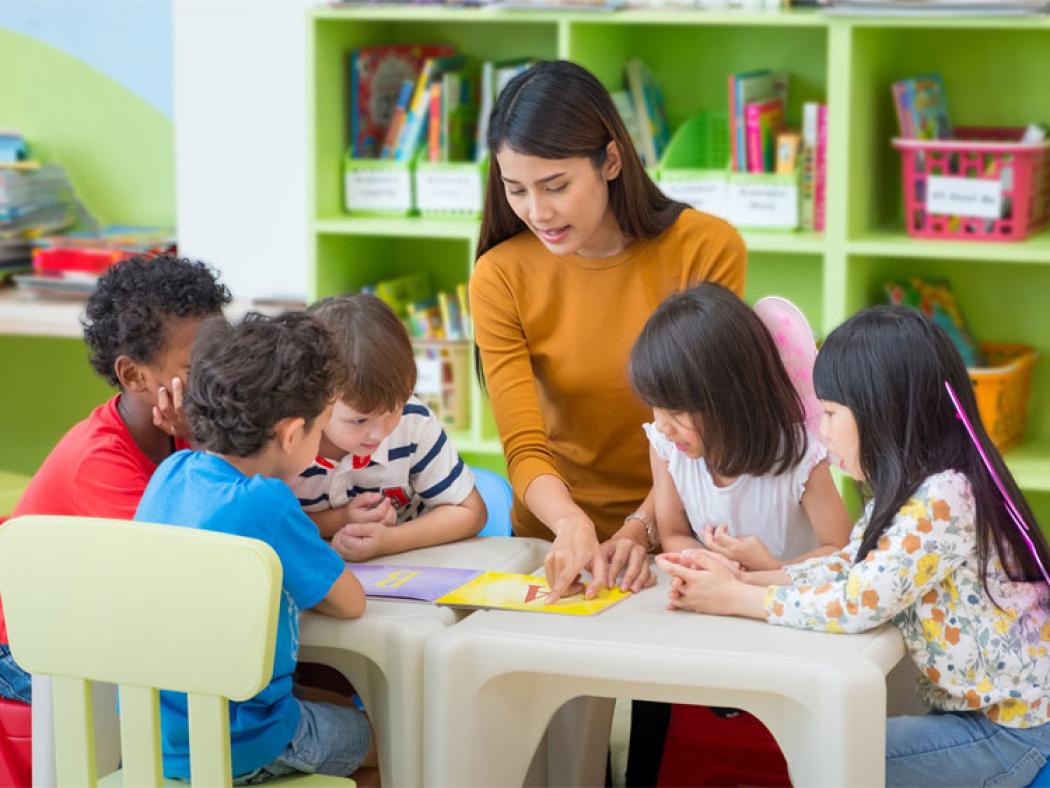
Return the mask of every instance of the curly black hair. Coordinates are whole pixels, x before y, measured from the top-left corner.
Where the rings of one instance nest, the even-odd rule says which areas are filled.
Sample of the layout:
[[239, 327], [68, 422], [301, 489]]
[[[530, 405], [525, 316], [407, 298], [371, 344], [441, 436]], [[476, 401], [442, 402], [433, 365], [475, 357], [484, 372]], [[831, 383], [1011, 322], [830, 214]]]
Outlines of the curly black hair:
[[220, 318], [207, 321], [198, 333], [193, 349], [191, 370], [185, 402], [186, 414], [195, 439], [201, 448], [230, 456], [247, 457], [256, 454], [273, 438], [276, 422], [288, 417], [302, 417], [308, 429], [345, 383], [346, 372], [330, 334], [318, 320], [302, 312], [288, 312], [273, 318], [250, 312], [240, 323], [232, 325]]
[[156, 361], [165, 349], [167, 320], [171, 318], [204, 317], [221, 314], [222, 308], [232, 299], [229, 290], [217, 281], [216, 272], [203, 262], [195, 262], [169, 254], [135, 257], [117, 263], [99, 278], [96, 290], [88, 300], [82, 324], [85, 340], [90, 350], [90, 365], [114, 386], [120, 386], [113, 366], [121, 354], [145, 365]]

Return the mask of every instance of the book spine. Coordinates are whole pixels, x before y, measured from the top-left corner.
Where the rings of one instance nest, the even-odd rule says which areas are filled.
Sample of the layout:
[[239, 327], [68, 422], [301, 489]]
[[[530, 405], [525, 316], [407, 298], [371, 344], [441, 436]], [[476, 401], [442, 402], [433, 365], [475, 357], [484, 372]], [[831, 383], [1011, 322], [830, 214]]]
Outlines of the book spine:
[[393, 158], [398, 161], [406, 161], [411, 159], [420, 140], [420, 135], [427, 116], [428, 104], [428, 87], [434, 64], [433, 58], [427, 58], [418, 76], [404, 124], [398, 139]]
[[406, 117], [408, 103], [412, 93], [414, 83], [410, 80], [404, 80], [402, 86], [397, 105], [392, 115], [379, 157], [383, 159], [391, 158]]
[[794, 132], [782, 132], [777, 135], [776, 142], [776, 149], [775, 172], [779, 174], [785, 174], [789, 175], [797, 171], [799, 156], [799, 135]]
[[783, 128], [783, 106], [780, 98], [775, 101], [764, 106], [760, 114], [760, 124], [763, 172], [771, 173], [775, 171], [776, 159], [776, 137]]
[[472, 335], [472, 328], [470, 319], [469, 300], [468, 286], [464, 283], [459, 283], [456, 288], [457, 299], [459, 303], [460, 317], [464, 337], [468, 337]]
[[430, 85], [430, 107], [428, 119], [428, 157], [431, 162], [437, 162], [441, 160], [442, 114], [442, 86], [440, 82], [436, 81]]
[[643, 161], [643, 165], [647, 167], [656, 167], [658, 163], [653, 133], [654, 124], [649, 112], [645, 96], [641, 61], [631, 60], [625, 64], [626, 78], [637, 116], [641, 146], [640, 152]]
[[756, 173], [762, 173], [764, 169], [761, 120], [762, 108], [759, 104], [748, 104], [745, 109], [745, 135], [747, 172]]
[[813, 102], [807, 102], [803, 108], [802, 159], [802, 173], [800, 212], [801, 216], [800, 223], [801, 228], [805, 230], [814, 230], [814, 193], [816, 174], [815, 170], [817, 133], [817, 114], [818, 105]]
[[814, 230], [823, 231], [825, 226], [826, 185], [827, 111], [826, 105], [819, 105], [817, 113], [817, 138], [815, 164], [814, 211]]
[[360, 153], [359, 143], [360, 127], [358, 70], [357, 66], [358, 54], [355, 49], [347, 56], [347, 73], [349, 96], [348, 95], [350, 140], [349, 149], [352, 157], [359, 157]]
[[905, 79], [894, 83], [892, 89], [900, 133], [901, 137], [910, 139], [914, 137], [914, 127], [912, 120], [908, 83]]
[[735, 74], [730, 74], [728, 78], [728, 113], [730, 144], [731, 153], [730, 164], [730, 168], [733, 172], [737, 170], [738, 154], [737, 124], [736, 99], [737, 88], [736, 87], [737, 78]]

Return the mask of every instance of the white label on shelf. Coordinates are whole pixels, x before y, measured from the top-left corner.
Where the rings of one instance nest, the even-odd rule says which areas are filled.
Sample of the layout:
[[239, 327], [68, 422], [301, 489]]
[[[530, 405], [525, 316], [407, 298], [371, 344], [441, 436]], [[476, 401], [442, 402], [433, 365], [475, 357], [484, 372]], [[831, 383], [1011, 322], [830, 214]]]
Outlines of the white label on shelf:
[[730, 221], [742, 227], [792, 229], [797, 227], [799, 218], [798, 187], [794, 184], [769, 184], [740, 182], [729, 184], [731, 215]]
[[417, 379], [415, 393], [422, 395], [440, 395], [442, 391], [442, 363], [440, 359], [431, 359], [416, 357]]
[[411, 208], [411, 186], [409, 173], [407, 169], [401, 170], [374, 170], [370, 169], [348, 170], [345, 175], [346, 206], [348, 210], [406, 211]]
[[927, 180], [926, 189], [926, 211], [931, 214], [997, 219], [1001, 217], [1002, 207], [1002, 186], [999, 178], [993, 179], [935, 176], [930, 175]]
[[429, 171], [421, 168], [417, 173], [418, 201], [420, 210], [435, 210], [479, 212], [482, 208], [482, 195], [481, 172], [473, 166], [468, 170]]
[[657, 183], [661, 190], [671, 199], [686, 203], [696, 209], [725, 219], [729, 219], [729, 209], [728, 190], [726, 181], [717, 179], [695, 180], [664, 180]]

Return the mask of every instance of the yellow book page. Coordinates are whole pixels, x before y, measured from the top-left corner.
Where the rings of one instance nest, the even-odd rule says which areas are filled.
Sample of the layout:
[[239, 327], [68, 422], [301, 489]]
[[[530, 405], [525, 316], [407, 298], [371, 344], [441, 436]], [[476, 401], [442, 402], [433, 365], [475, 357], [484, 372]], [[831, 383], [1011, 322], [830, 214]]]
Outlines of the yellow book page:
[[469, 607], [505, 609], [582, 616], [596, 614], [620, 601], [630, 594], [617, 588], [601, 590], [595, 598], [587, 600], [582, 593], [560, 599], [553, 605], [544, 603], [550, 589], [543, 577], [511, 573], [487, 572], [435, 600], [436, 604]]

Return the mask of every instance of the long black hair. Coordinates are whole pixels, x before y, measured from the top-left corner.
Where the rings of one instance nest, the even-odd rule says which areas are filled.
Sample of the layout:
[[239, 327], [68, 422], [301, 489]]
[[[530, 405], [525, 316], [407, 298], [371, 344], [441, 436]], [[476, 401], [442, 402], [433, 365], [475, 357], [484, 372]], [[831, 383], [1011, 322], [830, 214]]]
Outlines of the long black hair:
[[956, 413], [944, 383], [949, 382], [1006, 491], [1031, 529], [1029, 535], [1045, 567], [1050, 565], [1050, 552], [1029, 505], [981, 423], [972, 387], [963, 360], [946, 333], [918, 311], [902, 306], [877, 306], [858, 313], [829, 334], [819, 354], [813, 376], [818, 397], [849, 407], [857, 424], [861, 468], [873, 500], [873, 508], [856, 559], [859, 563], [873, 548], [901, 508], [926, 478], [941, 471], [956, 470], [968, 478], [975, 502], [978, 569], [987, 593], [987, 566], [994, 550], [1010, 580], [1036, 582], [1043, 577], [1024, 539], [1008, 513], [998, 489]]
[[[604, 165], [609, 141], [616, 142], [622, 163], [620, 175], [608, 183], [610, 207], [621, 231], [630, 239], [654, 237], [671, 227], [687, 205], [670, 199], [657, 187], [644, 168], [608, 91], [592, 73], [569, 60], [539, 61], [507, 83], [497, 98], [490, 117], [486, 141], [489, 151], [489, 169], [476, 257], [480, 257], [493, 247], [527, 229], [508, 202], [497, 157], [504, 145], [521, 154], [550, 159], [589, 158], [597, 169]], [[482, 387], [486, 384], [479, 350], [475, 343], [475, 370]]]
[[672, 200], [662, 193], [646, 172], [608, 91], [592, 73], [569, 60], [539, 62], [515, 77], [504, 87], [495, 103], [488, 125], [489, 171], [477, 252], [478, 257], [498, 244], [526, 229], [526, 225], [512, 210], [505, 194], [497, 153], [505, 146], [521, 154], [547, 159], [589, 158], [598, 169], [604, 162], [609, 141], [617, 143], [623, 166], [618, 177], [609, 182], [609, 203], [621, 231], [630, 239], [656, 236], [671, 226], [687, 205]]
[[785, 473], [802, 461], [807, 448], [802, 404], [778, 353], [773, 337], [756, 313], [733, 292], [710, 281], [667, 297], [648, 320], [631, 351], [629, 366], [630, 384], [649, 406], [689, 414], [704, 444], [704, 460], [713, 473], [726, 477]]

